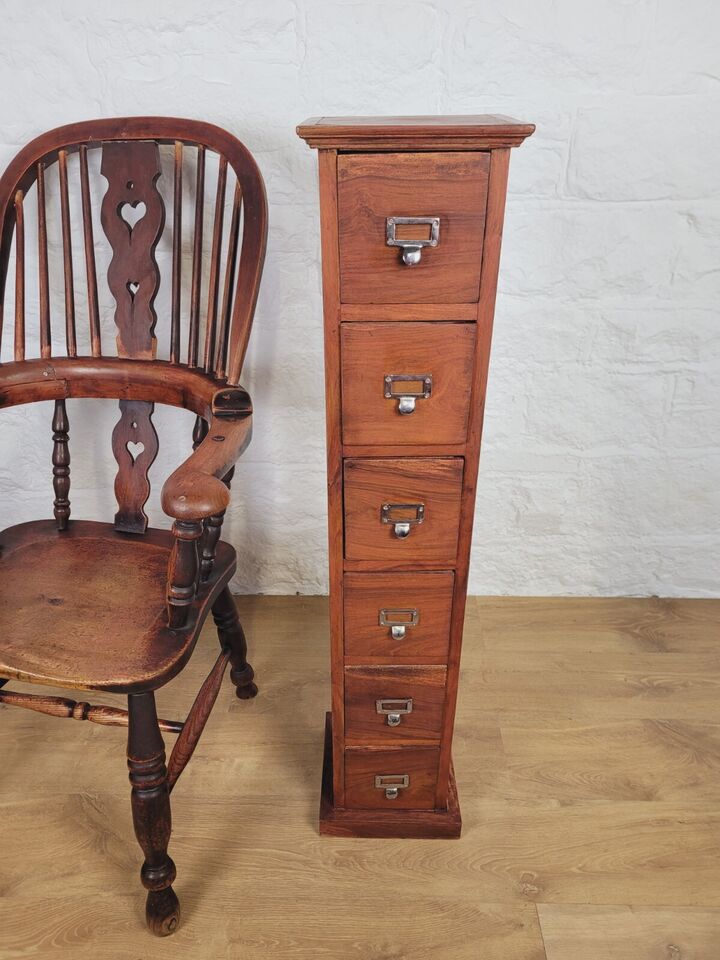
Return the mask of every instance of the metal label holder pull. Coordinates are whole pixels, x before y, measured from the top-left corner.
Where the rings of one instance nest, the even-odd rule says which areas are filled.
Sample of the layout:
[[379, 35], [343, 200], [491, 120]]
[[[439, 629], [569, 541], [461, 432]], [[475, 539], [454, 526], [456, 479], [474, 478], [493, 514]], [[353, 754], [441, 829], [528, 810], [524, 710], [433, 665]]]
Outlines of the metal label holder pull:
[[419, 610], [416, 608], [400, 608], [394, 609], [384, 608], [379, 611], [379, 626], [390, 627], [391, 637], [395, 640], [405, 639], [407, 628], [416, 626], [419, 622]]
[[[381, 508], [381, 522], [384, 524], [392, 524], [394, 528], [394, 534], [399, 539], [404, 539], [408, 537], [411, 531], [413, 525], [421, 524], [424, 520], [424, 504], [420, 503], [384, 503]], [[414, 511], [416, 516], [399, 519], [392, 515], [394, 511]]]
[[[410, 375], [386, 374], [383, 382], [385, 399], [398, 400], [398, 412], [402, 415], [408, 415], [414, 413], [417, 399], [430, 399], [432, 392], [432, 374], [426, 374]], [[395, 384], [409, 384], [411, 383], [421, 384], [422, 388], [413, 392], [401, 389], [395, 389]]]
[[412, 713], [413, 707], [413, 702], [412, 698], [385, 698], [376, 700], [376, 714], [387, 716], [387, 725], [393, 727], [400, 725], [403, 716]]
[[375, 788], [384, 790], [386, 799], [391, 800], [397, 799], [401, 789], [407, 789], [410, 785], [410, 778], [408, 774], [402, 775], [381, 775], [375, 776]]
[[[386, 222], [386, 242], [388, 246], [396, 246], [401, 248], [401, 254], [402, 262], [408, 266], [417, 265], [421, 260], [423, 247], [437, 247], [439, 240], [440, 217], [387, 217]], [[429, 236], [425, 238], [413, 238], [401, 239], [396, 236], [396, 229], [398, 225], [423, 225], [429, 228]]]

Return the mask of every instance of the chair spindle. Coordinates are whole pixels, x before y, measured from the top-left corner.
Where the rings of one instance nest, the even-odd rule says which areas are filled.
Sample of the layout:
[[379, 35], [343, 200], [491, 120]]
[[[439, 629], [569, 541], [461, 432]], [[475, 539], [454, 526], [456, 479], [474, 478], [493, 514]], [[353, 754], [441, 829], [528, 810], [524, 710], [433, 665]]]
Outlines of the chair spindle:
[[236, 272], [242, 196], [240, 181], [236, 180], [229, 234], [225, 278], [219, 328], [217, 338], [217, 346], [214, 372], [216, 377], [221, 378], [225, 376], [227, 352]]
[[55, 403], [52, 425], [53, 433], [53, 451], [52, 455], [54, 498], [54, 516], [57, 523], [58, 530], [62, 531], [67, 529], [70, 513], [70, 502], [69, 498], [70, 482], [69, 423], [64, 399], [57, 399]]
[[174, 188], [173, 221], [172, 284], [171, 326], [170, 349], [170, 363], [179, 363], [180, 357], [180, 329], [181, 295], [182, 232], [182, 177], [183, 145], [181, 141], [176, 141], [174, 147]]
[[203, 145], [197, 145], [197, 163], [193, 253], [188, 358], [188, 366], [197, 367], [198, 356], [202, 267], [203, 227], [205, 174], [205, 149]]
[[51, 358], [51, 336], [50, 315], [48, 250], [45, 181], [44, 167], [41, 161], [37, 166], [37, 204], [38, 226], [38, 265], [40, 336], [41, 358]]
[[198, 544], [203, 532], [203, 525], [201, 521], [192, 521], [176, 520], [173, 526], [174, 541], [168, 568], [168, 593], [167, 597], [168, 613], [168, 622], [171, 629], [181, 629], [187, 623], [188, 609], [195, 599], [197, 590], [199, 566], [198, 559]]
[[212, 373], [214, 365], [215, 353], [215, 343], [220, 280], [220, 262], [223, 232], [225, 199], [227, 176], [227, 160], [221, 156], [219, 163], [214, 216], [213, 234], [211, 254], [205, 344], [204, 361], [205, 372]]
[[92, 217], [92, 213], [87, 156], [87, 146], [82, 144], [79, 151], [83, 222], [84, 248], [85, 252], [91, 351], [93, 358], [102, 356], [101, 338], [99, 316], [97, 276], [96, 271]]
[[[220, 539], [225, 515], [225, 510], [220, 513], [211, 516], [205, 521], [200, 550], [200, 580], [203, 584], [210, 579], [214, 567], [217, 545]], [[223, 478], [223, 482], [230, 489], [235, 470], [234, 466]]]
[[195, 422], [193, 432], [193, 450], [196, 450], [205, 438], [209, 429], [207, 421], [203, 418], [197, 415]]
[[224, 649], [201, 687], [191, 708], [172, 751], [167, 765], [168, 791], [171, 792], [180, 775], [193, 755], [219, 693], [224, 674], [230, 659], [230, 649]]
[[[75, 701], [69, 698], [21, 693], [12, 691], [1, 691], [0, 696], [0, 703], [10, 706], [16, 706], [54, 717], [87, 721], [105, 726], [128, 726], [128, 711], [107, 705], [94, 705], [84, 701]], [[181, 721], [158, 719], [158, 725], [161, 731], [177, 734], [182, 732], [184, 725]], [[7, 680], [0, 680], [0, 687], [7, 683]]]
[[60, 150], [58, 154], [58, 168], [60, 189], [63, 253], [66, 332], [66, 341], [68, 356], [73, 357], [77, 355], [75, 319], [75, 303], [71, 229], [67, 161], [67, 150]]
[[24, 199], [22, 191], [17, 191], [14, 198], [15, 216], [15, 252], [16, 256], [15, 269], [15, 318], [14, 341], [14, 361], [21, 361], [25, 359], [25, 241], [24, 218]]

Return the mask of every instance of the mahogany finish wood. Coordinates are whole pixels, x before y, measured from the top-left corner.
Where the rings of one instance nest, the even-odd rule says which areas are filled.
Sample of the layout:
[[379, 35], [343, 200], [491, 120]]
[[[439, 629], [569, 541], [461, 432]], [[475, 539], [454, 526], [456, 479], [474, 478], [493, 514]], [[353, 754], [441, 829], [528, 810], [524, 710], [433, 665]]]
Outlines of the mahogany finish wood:
[[297, 129], [298, 134], [312, 147], [353, 152], [380, 152], [389, 150], [438, 149], [483, 151], [498, 148], [518, 146], [536, 130], [534, 124], [525, 124], [506, 116], [498, 115], [442, 116], [329, 117], [314, 117], [303, 122]]
[[404, 304], [370, 303], [364, 304], [343, 303], [340, 307], [340, 317], [342, 322], [392, 321], [401, 322], [438, 321], [461, 322], [475, 322], [477, 309], [473, 303], [456, 303], [452, 304], [434, 303], [422, 303]]
[[[500, 116], [462, 117], [313, 118], [300, 126], [297, 133], [319, 152], [327, 424], [332, 712], [328, 719], [320, 830], [338, 836], [458, 837], [461, 823], [452, 769], [452, 741], [479, 454], [510, 147], [519, 146], [535, 127]], [[406, 738], [415, 711], [390, 730], [369, 710], [398, 669], [444, 679], [424, 687], [443, 698], [413, 719], [424, 735]], [[386, 244], [387, 218], [439, 218], [438, 245], [421, 247], [419, 262], [406, 264], [398, 247]], [[431, 396], [416, 399], [413, 413], [400, 413], [398, 401], [385, 398], [381, 385], [388, 374], [433, 374]], [[392, 525], [381, 525], [382, 505], [423, 503], [423, 523], [411, 525], [408, 535], [397, 537]], [[385, 603], [421, 612], [419, 622], [396, 636], [378, 620]], [[409, 777], [409, 786], [389, 798], [374, 786], [374, 776], [385, 773]], [[415, 225], [396, 224], [398, 238], [429, 239], [429, 233], [414, 235]], [[396, 766], [387, 770], [375, 767], [390, 742]]]
[[[484, 153], [450, 154], [399, 154], [387, 156], [353, 154], [340, 156], [338, 160], [338, 200], [341, 298], [343, 302], [374, 303], [380, 296], [383, 302], [476, 302], [478, 297], [489, 158]], [[386, 244], [386, 219], [393, 216], [440, 217], [440, 241], [436, 248], [426, 247], [422, 252], [422, 270], [412, 271], [402, 261], [399, 249]], [[420, 227], [406, 228], [406, 232], [420, 231]]]
[[366, 806], [362, 808], [341, 807], [336, 803], [333, 782], [333, 738], [331, 713], [326, 713], [324, 760], [320, 808], [319, 833], [324, 836], [366, 838], [391, 838], [414, 839], [439, 838], [454, 839], [460, 836], [462, 825], [454, 773], [451, 769], [448, 791], [448, 804], [444, 810], [426, 809], [402, 809], [390, 806], [391, 800], [386, 806], [375, 809]]
[[[436, 746], [413, 746], [403, 747], [363, 748], [349, 746], [346, 753], [346, 806], [350, 809], [379, 809], [392, 811], [406, 809], [433, 809], [439, 753]], [[400, 790], [396, 799], [388, 799], [383, 788], [376, 786], [376, 776], [407, 774], [410, 782], [408, 787]]]
[[[128, 754], [135, 830], [146, 859], [140, 876], [147, 890], [147, 922], [154, 934], [171, 934], [179, 921], [179, 904], [172, 888], [176, 868], [167, 853], [170, 830], [169, 792], [197, 746], [228, 662], [239, 699], [256, 695], [245, 639], [227, 586], [237, 567], [235, 550], [220, 539], [233, 468], [252, 436], [252, 403], [239, 382], [262, 271], [267, 229], [266, 199], [260, 172], [246, 148], [226, 131], [197, 121], [143, 117], [93, 121], [58, 128], [34, 140], [17, 155], [0, 179], [0, 331], [4, 316], [14, 316], [13, 356], [0, 356], [0, 407], [53, 399], [53, 521], [40, 520], [11, 527], [0, 533], [0, 702], [49, 714], [109, 725], [128, 725]], [[118, 464], [115, 524], [70, 519], [70, 467], [68, 398], [119, 399], [121, 415], [110, 442]], [[199, 419], [191, 454], [163, 484], [162, 507], [173, 521], [172, 531], [148, 529], [144, 507], [150, 493], [148, 472], [159, 450], [152, 415], [155, 402], [191, 409]], [[157, 719], [153, 693], [183, 670], [193, 651], [204, 621], [211, 610], [218, 626], [221, 654], [183, 723]], [[154, 304], [162, 281], [155, 251], [166, 230], [161, 155], [165, 149], [172, 157], [171, 296], [167, 335], [160, 341]], [[190, 302], [182, 304], [183, 230], [183, 164], [196, 163], [195, 228], [191, 240], [193, 267]], [[62, 698], [17, 693], [4, 687], [11, 680], [128, 695], [128, 710]], [[64, 315], [54, 316], [47, 229], [50, 201], [58, 202], [62, 229]], [[115, 355], [103, 355], [97, 283], [104, 282], [115, 303]], [[218, 156], [210, 250], [202, 244], [207, 156]], [[37, 200], [38, 238], [35, 264], [25, 242], [26, 197], [31, 192]], [[88, 315], [77, 307], [73, 251], [83, 247]], [[28, 316], [27, 276], [38, 276], [38, 316]], [[95, 252], [102, 239], [110, 252], [107, 276], [99, 275]], [[167, 772], [161, 730], [179, 735]], [[46, 188], [47, 170], [58, 165], [59, 197], [52, 199]], [[93, 233], [93, 197], [101, 195], [102, 238]], [[87, 156], [100, 150], [102, 179], [95, 183]], [[6, 283], [14, 250], [15, 281], [11, 314]], [[228, 186], [233, 198], [229, 234], [224, 213]], [[73, 222], [73, 193], [79, 192], [82, 222]], [[66, 353], [52, 355], [59, 338], [62, 329]], [[159, 342], [169, 343], [167, 356], [160, 356]]]
[[[374, 742], [432, 740], [440, 740], [446, 691], [446, 667], [403, 666], [389, 665], [385, 666], [348, 666], [345, 671], [345, 742]], [[404, 706], [407, 700], [411, 700], [412, 712], [400, 715], [400, 723], [395, 726], [388, 725], [388, 715], [377, 713], [377, 700], [387, 701], [386, 708], [391, 710], [394, 703]]]
[[[341, 333], [343, 442], [347, 447], [359, 444], [436, 445], [444, 442], [464, 444], [466, 440], [476, 333], [475, 324], [413, 323], [357, 323], [344, 325]], [[386, 397], [386, 376], [417, 376], [415, 381], [390, 383], [390, 390], [419, 393], [423, 387], [422, 376], [431, 378], [429, 398], [417, 398], [413, 413], [398, 416], [398, 400]]]
[[[438, 573], [346, 573], [344, 580], [344, 609], [345, 663], [445, 663], [447, 659], [452, 611], [453, 573], [446, 571]], [[401, 624], [407, 621], [402, 638], [393, 638], [390, 626], [380, 623], [382, 611], [390, 618]], [[417, 617], [417, 623], [411, 624], [414, 611]]]
[[[347, 560], [362, 560], [380, 564], [387, 561], [406, 566], [422, 561], [449, 566], [454, 566], [457, 551], [459, 518], [462, 488], [463, 460], [459, 458], [430, 458], [374, 459], [345, 459], [344, 470], [345, 510], [345, 556]], [[417, 513], [416, 505], [422, 505], [424, 512], [422, 523], [411, 523], [409, 534], [403, 540], [396, 535], [394, 521], [413, 520]], [[391, 507], [389, 524], [382, 522], [382, 508], [386, 503]]]

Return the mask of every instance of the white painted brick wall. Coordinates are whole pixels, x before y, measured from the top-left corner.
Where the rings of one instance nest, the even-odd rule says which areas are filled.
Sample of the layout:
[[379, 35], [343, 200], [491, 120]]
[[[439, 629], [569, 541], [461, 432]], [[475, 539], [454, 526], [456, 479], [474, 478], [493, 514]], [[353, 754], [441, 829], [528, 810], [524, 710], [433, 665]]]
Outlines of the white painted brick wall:
[[[478, 593], [718, 595], [720, 454], [718, 447], [720, 232], [720, 6], [713, 0], [519, 0], [343, 2], [318, 0], [124, 0], [4, 0], [0, 74], [0, 164], [35, 134], [60, 123], [106, 115], [162, 113], [212, 120], [239, 135], [255, 153], [266, 178], [271, 206], [269, 252], [246, 379], [256, 404], [256, 439], [238, 469], [226, 532], [240, 550], [239, 591], [323, 592], [326, 582], [321, 304], [315, 155], [293, 134], [296, 123], [312, 114], [500, 112], [538, 123], [538, 133], [513, 155], [477, 515], [471, 590]], [[2, 524], [48, 514], [50, 494], [48, 405], [3, 412], [0, 436], [0, 516]], [[73, 498], [74, 514], [106, 519], [114, 512], [109, 434], [117, 414], [86, 401], [73, 404]], [[158, 506], [159, 479], [185, 455], [192, 417], [170, 410], [157, 417], [164, 443], [155, 471], [152, 521], [164, 522]], [[79, 425], [94, 433], [80, 443]]]

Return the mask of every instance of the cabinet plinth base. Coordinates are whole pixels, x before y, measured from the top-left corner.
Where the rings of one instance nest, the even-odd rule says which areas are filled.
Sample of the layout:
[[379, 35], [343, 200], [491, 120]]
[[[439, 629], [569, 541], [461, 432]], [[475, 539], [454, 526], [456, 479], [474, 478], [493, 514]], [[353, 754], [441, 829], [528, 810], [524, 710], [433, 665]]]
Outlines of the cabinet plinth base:
[[327, 836], [366, 838], [441, 839], [455, 839], [460, 836], [462, 823], [454, 774], [451, 768], [448, 810], [400, 810], [396, 811], [345, 809], [335, 808], [333, 800], [332, 725], [331, 713], [326, 714], [324, 758], [319, 823], [319, 834]]

